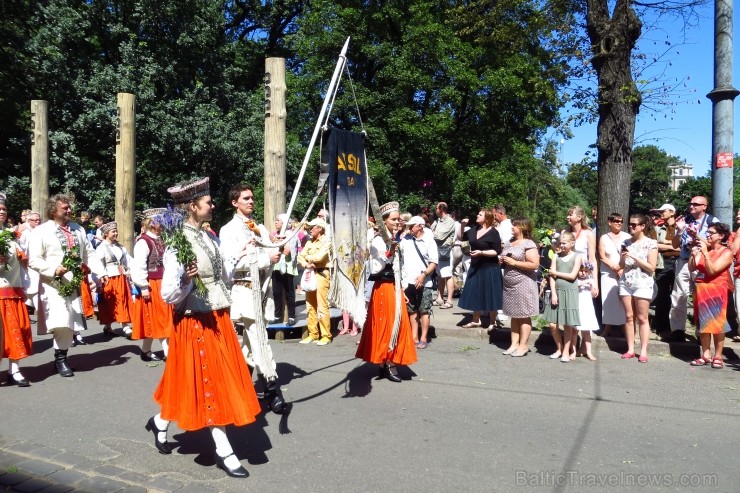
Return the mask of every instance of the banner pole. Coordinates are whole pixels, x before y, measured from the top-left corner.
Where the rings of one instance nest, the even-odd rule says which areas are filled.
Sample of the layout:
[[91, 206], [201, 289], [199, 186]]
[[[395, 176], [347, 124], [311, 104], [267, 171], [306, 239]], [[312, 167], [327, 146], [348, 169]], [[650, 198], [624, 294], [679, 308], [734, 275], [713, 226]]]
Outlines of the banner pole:
[[[346, 60], [346, 54], [350, 40], [349, 36], [345, 42], [340, 54], [331, 80], [318, 118], [299, 174], [286, 214], [290, 218], [304, 175], [320, 130], [322, 125], [322, 121], [329, 105], [338, 87], [338, 82]], [[288, 221], [283, 223], [280, 234], [284, 235]]]

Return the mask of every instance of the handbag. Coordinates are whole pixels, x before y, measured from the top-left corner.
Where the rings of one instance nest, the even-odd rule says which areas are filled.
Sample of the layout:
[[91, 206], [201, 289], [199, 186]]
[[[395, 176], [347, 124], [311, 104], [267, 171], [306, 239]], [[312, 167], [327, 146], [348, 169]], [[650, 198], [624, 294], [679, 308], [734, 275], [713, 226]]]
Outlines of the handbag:
[[460, 245], [461, 247], [462, 254], [466, 256], [470, 256], [471, 249], [470, 244], [470, 242], [466, 240], [467, 241], [462, 241]]
[[301, 278], [300, 286], [303, 291], [308, 292], [313, 292], [317, 290], [317, 284], [314, 269], [310, 268], [306, 268]]
[[[432, 288], [433, 290], [437, 290], [438, 286], [438, 280], [436, 270], [431, 274]], [[429, 265], [421, 253], [416, 243], [416, 240], [413, 240], [414, 244], [414, 246], [418, 254], [425, 266], [425, 269]]]
[[452, 244], [444, 244], [455, 232], [454, 228], [445, 238], [439, 240], [435, 237], [435, 241], [438, 246], [438, 250], [439, 260], [450, 260], [450, 257], [452, 248]]

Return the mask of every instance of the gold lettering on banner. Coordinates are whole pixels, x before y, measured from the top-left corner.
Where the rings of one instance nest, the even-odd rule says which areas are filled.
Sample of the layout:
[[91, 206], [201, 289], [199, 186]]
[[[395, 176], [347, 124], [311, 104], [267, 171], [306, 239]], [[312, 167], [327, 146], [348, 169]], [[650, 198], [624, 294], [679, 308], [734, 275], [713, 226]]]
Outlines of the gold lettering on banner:
[[361, 162], [359, 158], [353, 154], [342, 153], [337, 159], [337, 168], [340, 170], [355, 172], [358, 176], [362, 174], [361, 166]]

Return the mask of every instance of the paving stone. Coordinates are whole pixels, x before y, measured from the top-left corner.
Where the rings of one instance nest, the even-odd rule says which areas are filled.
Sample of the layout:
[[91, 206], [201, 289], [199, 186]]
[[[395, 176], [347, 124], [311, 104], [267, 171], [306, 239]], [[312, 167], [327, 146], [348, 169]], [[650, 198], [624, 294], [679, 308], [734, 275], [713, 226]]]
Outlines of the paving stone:
[[107, 464], [104, 464], [94, 469], [93, 472], [102, 475], [115, 477], [126, 472], [126, 470], [118, 467]]
[[183, 483], [164, 477], [157, 477], [159, 478], [154, 478], [143, 484], [148, 488], [169, 492], [175, 491], [181, 489], [184, 485]]
[[206, 486], [202, 485], [189, 484], [180, 489], [176, 490], [176, 493], [217, 493], [221, 490], [211, 488]]
[[62, 468], [63, 467], [40, 460], [31, 459], [20, 463], [15, 466], [20, 470], [31, 474], [35, 476], [46, 476]]
[[119, 493], [147, 493], [147, 489], [141, 486], [138, 486], [132, 485], [118, 492]]
[[28, 457], [23, 456], [13, 453], [5, 451], [0, 451], [0, 463], [4, 469], [10, 468], [15, 466], [20, 463], [28, 460]]
[[89, 476], [81, 472], [74, 470], [68, 469], [57, 471], [49, 475], [45, 478], [55, 483], [60, 483], [66, 485], [73, 485], [80, 481], [89, 477]]
[[134, 483], [143, 483], [149, 480], [151, 476], [129, 471], [127, 471], [115, 477], [119, 479], [127, 481]]
[[8, 472], [0, 476], [0, 486], [12, 486], [27, 480], [31, 479], [31, 476], [23, 473], [15, 472]]
[[7, 447], [7, 449], [15, 452], [28, 453], [32, 453], [36, 450], [43, 447], [39, 445], [29, 442], [19, 442]]
[[20, 493], [35, 493], [47, 487], [53, 485], [46, 481], [36, 478], [32, 478], [28, 480], [18, 484], [13, 487], [14, 491]]
[[37, 493], [65, 493], [73, 491], [74, 487], [66, 485], [58, 484], [53, 484], [43, 489], [38, 491]]
[[51, 459], [63, 452], [59, 451], [61, 450], [45, 447], [41, 447], [35, 450], [31, 453], [38, 458]]
[[101, 461], [94, 459], [88, 459], [75, 465], [75, 470], [91, 472], [105, 463]]
[[129, 484], [124, 482], [115, 480], [101, 476], [93, 476], [78, 482], [77, 487], [89, 491], [93, 491], [97, 493], [111, 493], [118, 492], [130, 486]]
[[62, 452], [54, 457], [54, 461], [63, 464], [67, 466], [75, 466], [84, 462], [88, 460], [88, 458], [78, 454], [70, 452]]

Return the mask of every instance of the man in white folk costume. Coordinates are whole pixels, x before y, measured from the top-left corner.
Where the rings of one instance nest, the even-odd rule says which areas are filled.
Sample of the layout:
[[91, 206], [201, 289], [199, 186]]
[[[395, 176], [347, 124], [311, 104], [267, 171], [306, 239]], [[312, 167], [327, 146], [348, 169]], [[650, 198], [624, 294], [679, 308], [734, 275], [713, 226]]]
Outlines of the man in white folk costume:
[[287, 409], [279, 384], [273, 354], [268, 342], [266, 329], [267, 321], [275, 318], [272, 291], [269, 281], [271, 277], [271, 266], [280, 260], [280, 252], [278, 248], [267, 248], [259, 245], [270, 245], [269, 232], [265, 226], [257, 222], [253, 216], [255, 201], [252, 187], [244, 184], [238, 184], [229, 191], [229, 199], [235, 210], [234, 218], [220, 229], [221, 248], [227, 262], [231, 261], [235, 266], [233, 272], [231, 319], [245, 327], [242, 344], [242, 350], [248, 365], [255, 370], [263, 385], [265, 399], [272, 411], [278, 414], [284, 413]]
[[46, 210], [47, 221], [34, 229], [29, 240], [28, 254], [30, 268], [38, 272], [40, 276], [38, 330], [39, 335], [52, 333], [56, 369], [61, 377], [70, 377], [74, 374], [67, 361], [67, 352], [73, 341], [74, 331], [86, 330], [79, 285], [83, 281], [82, 264], [86, 264], [105, 286], [108, 281], [108, 277], [83, 228], [76, 223], [71, 222], [72, 208], [70, 199], [66, 195], [56, 194], [48, 199]]

